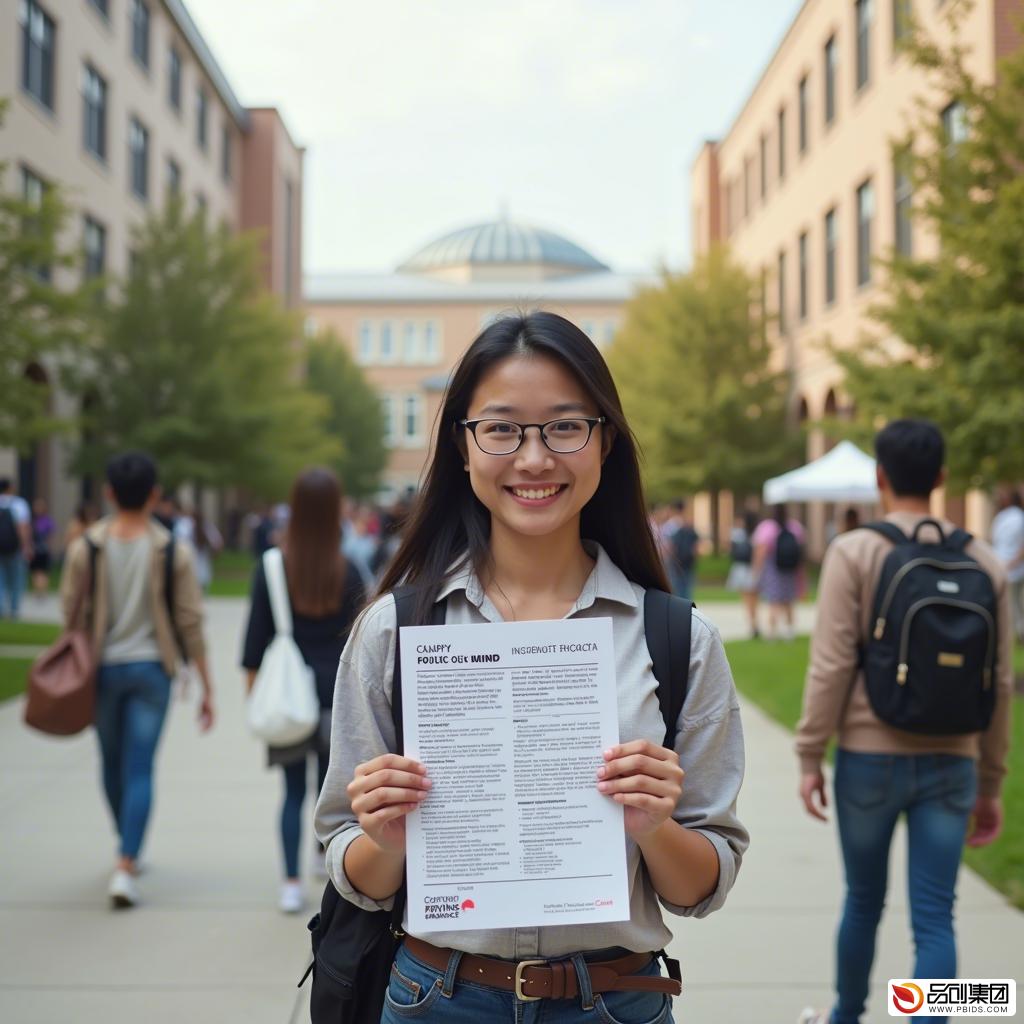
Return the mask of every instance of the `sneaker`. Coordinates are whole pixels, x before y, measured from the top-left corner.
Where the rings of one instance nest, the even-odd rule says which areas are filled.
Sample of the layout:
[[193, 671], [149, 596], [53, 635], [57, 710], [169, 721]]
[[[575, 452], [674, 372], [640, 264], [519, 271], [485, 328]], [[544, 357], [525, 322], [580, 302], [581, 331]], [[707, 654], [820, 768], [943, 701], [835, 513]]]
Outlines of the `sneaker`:
[[108, 891], [113, 909], [125, 909], [133, 907], [139, 902], [139, 894], [135, 879], [130, 873], [122, 869], [117, 869], [112, 876]]
[[799, 1016], [797, 1024], [829, 1024], [830, 1020], [830, 1014], [824, 1011], [820, 1011], [813, 1008], [805, 1008]]
[[282, 912], [291, 914], [301, 912], [304, 906], [304, 894], [301, 882], [297, 881], [285, 881], [281, 887], [279, 902], [279, 907]]

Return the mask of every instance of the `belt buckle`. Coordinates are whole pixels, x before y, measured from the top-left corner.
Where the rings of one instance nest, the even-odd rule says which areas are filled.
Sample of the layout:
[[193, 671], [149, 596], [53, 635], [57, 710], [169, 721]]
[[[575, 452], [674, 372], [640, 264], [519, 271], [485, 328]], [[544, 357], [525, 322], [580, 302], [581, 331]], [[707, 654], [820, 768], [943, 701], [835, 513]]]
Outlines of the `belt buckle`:
[[523, 980], [523, 970], [527, 967], [545, 965], [549, 962], [543, 959], [522, 960], [517, 964], [514, 977], [514, 993], [517, 998], [522, 1001], [538, 1001], [545, 997], [541, 996], [532, 996], [526, 995], [522, 990]]

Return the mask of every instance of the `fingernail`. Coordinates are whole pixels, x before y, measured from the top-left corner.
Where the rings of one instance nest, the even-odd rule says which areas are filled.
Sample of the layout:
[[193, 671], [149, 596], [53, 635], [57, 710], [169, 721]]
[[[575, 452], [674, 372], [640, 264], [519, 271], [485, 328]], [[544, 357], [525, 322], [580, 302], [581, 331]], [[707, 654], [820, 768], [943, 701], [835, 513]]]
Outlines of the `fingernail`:
[[428, 778], [424, 777], [421, 781], [422, 781], [422, 785], [426, 788], [432, 787], [432, 781]]
[[597, 787], [600, 792], [607, 792], [610, 787], [610, 782], [600, 782]]
[[603, 752], [603, 756], [607, 759], [611, 759], [613, 755], [613, 748], [609, 748]]
[[597, 773], [597, 778], [603, 778], [606, 773], [606, 768], [603, 766], [598, 768]]

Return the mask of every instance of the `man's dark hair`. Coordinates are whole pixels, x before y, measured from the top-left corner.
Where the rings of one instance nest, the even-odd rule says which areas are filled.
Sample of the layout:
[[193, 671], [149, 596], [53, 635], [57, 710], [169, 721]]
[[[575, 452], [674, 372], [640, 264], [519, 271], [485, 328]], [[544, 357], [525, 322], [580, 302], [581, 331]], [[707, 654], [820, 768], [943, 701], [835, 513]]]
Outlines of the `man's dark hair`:
[[686, 505], [684, 499], [677, 499], [672, 502], [671, 506], [676, 513], [682, 513], [685, 509]]
[[12, 484], [10, 478], [2, 477], [0, 480], [0, 493], [5, 493], [11, 488]]
[[928, 497], [937, 484], [945, 459], [945, 446], [943, 437], [938, 427], [929, 420], [903, 419], [890, 422], [875, 437], [875, 448], [877, 460], [883, 469], [895, 495], [899, 497]]
[[106, 476], [119, 508], [129, 511], [142, 510], [158, 481], [156, 464], [149, 456], [141, 452], [127, 452], [112, 457], [107, 465]]

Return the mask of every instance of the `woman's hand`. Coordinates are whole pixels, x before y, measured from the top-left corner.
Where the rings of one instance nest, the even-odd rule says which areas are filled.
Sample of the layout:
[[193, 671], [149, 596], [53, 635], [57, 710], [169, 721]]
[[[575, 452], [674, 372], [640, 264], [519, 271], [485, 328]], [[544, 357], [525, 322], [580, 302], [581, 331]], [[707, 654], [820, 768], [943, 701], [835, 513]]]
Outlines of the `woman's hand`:
[[416, 808], [427, 795], [432, 784], [423, 765], [411, 759], [395, 754], [385, 754], [357, 766], [353, 780], [347, 787], [347, 792], [360, 827], [381, 849], [396, 853], [405, 853], [405, 815]]
[[670, 817], [682, 793], [685, 773], [679, 764], [679, 756], [674, 752], [644, 739], [618, 745], [604, 752], [604, 765], [598, 769], [598, 789], [625, 807], [625, 831], [635, 839], [640, 839], [654, 832]]

